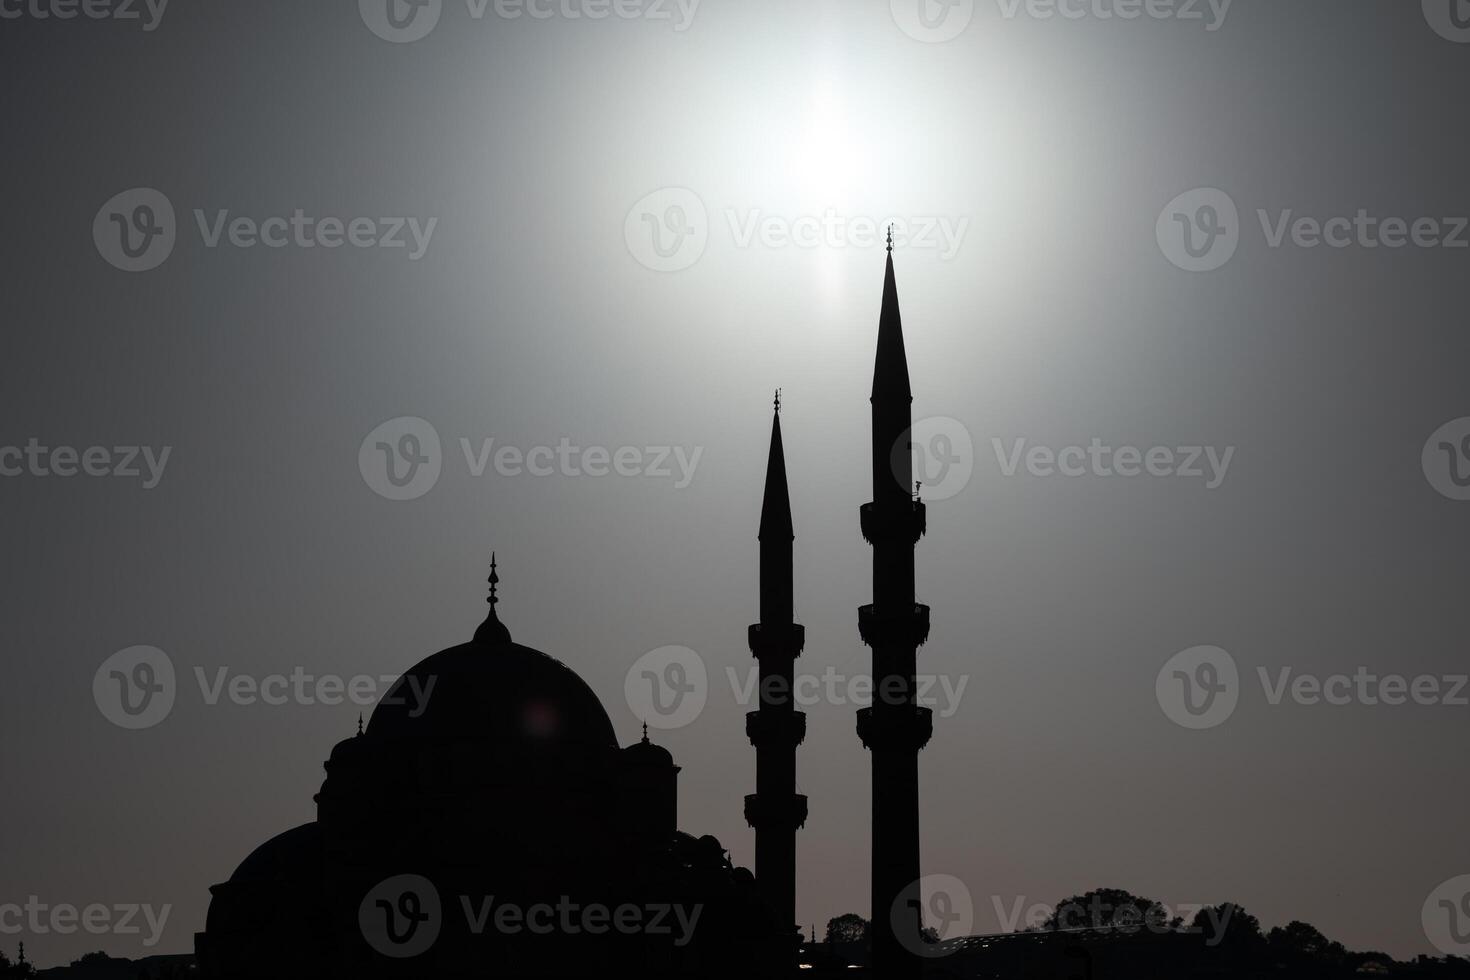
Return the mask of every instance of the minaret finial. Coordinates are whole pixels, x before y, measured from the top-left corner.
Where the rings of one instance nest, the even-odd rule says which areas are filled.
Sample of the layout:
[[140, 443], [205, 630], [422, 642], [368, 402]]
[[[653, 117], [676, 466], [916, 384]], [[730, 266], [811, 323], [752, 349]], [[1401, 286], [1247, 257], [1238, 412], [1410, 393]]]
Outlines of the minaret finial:
[[887, 250], [890, 254], [893, 250], [893, 231], [894, 225], [890, 223], [887, 230]]
[[781, 407], [781, 396], [782, 390], [778, 388], [775, 389], [774, 404], [775, 412], [779, 414]]

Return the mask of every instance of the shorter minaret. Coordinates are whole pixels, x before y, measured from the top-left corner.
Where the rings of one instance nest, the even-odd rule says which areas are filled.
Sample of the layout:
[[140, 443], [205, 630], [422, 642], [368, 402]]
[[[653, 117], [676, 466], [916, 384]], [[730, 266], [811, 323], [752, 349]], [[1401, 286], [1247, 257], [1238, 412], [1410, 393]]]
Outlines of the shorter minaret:
[[780, 423], [780, 395], [777, 391], [758, 538], [760, 557], [760, 622], [748, 628], [748, 643], [759, 664], [759, 709], [747, 713], [747, 734], [757, 753], [756, 793], [745, 797], [745, 817], [756, 832], [755, 872], [758, 887], [773, 910], [777, 929], [791, 934], [793, 958], [800, 941], [800, 930], [795, 920], [796, 830], [806, 822], [808, 798], [796, 792], [796, 749], [805, 736], [805, 714], [794, 709], [794, 660], [804, 647], [804, 628], [794, 623], [793, 552], [794, 537]]

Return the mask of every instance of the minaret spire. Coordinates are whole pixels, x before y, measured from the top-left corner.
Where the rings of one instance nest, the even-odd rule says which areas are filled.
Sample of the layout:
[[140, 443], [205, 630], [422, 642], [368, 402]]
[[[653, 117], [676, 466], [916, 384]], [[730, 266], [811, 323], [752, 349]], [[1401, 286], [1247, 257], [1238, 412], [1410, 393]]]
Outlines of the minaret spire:
[[891, 244], [887, 254], [871, 397], [876, 398], [882, 396], [911, 399], [908, 367], [894, 269]]
[[778, 388], [775, 402], [758, 539], [764, 543], [768, 538], [774, 543], [783, 537], [788, 543], [794, 538], [780, 418], [780, 393]]
[[796, 749], [805, 736], [805, 715], [793, 707], [794, 660], [804, 646], [804, 628], [794, 622], [793, 573], [793, 529], [780, 420], [780, 391], [776, 395], [759, 530], [760, 622], [749, 627], [747, 640], [759, 666], [759, 709], [747, 713], [746, 732], [757, 753], [756, 792], [745, 797], [745, 817], [756, 833], [756, 884], [771, 908], [776, 926], [789, 940], [790, 967], [794, 968], [801, 935], [795, 912], [795, 838], [807, 815], [807, 797], [796, 793]]
[[878, 977], [907, 979], [920, 976], [921, 923], [916, 889], [920, 873], [917, 755], [932, 734], [932, 711], [918, 705], [916, 694], [916, 653], [929, 634], [929, 608], [915, 603], [915, 545], [926, 529], [926, 512], [913, 479], [910, 439], [912, 397], [890, 244], [886, 263], [871, 400], [873, 501], [860, 508], [861, 530], [873, 549], [873, 603], [858, 609], [861, 640], [872, 649], [874, 692], [873, 706], [858, 711], [857, 734], [872, 756], [872, 898], [873, 964]]
[[500, 579], [498, 572], [495, 552], [493, 550], [490, 572], [487, 580], [489, 584], [489, 594], [486, 600], [490, 607], [488, 615], [476, 632], [474, 638], [476, 643], [490, 645], [507, 644], [511, 642], [510, 634], [504, 625], [498, 620], [497, 609], [498, 601], [498, 586]]

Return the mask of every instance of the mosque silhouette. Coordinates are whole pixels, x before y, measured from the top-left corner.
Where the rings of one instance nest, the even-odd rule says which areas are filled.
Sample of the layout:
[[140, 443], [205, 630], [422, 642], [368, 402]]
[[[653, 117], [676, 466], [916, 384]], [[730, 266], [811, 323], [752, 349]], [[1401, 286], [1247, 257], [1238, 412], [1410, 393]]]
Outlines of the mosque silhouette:
[[[796, 793], [796, 750], [807, 729], [789, 694], [805, 631], [793, 619], [793, 540], [778, 394], [760, 520], [760, 622], [748, 628], [749, 647], [759, 663], [761, 703], [747, 718], [747, 735], [757, 753], [756, 792], [745, 799], [745, 817], [756, 832], [755, 873], [732, 865], [721, 842], [677, 829], [677, 767], [670, 753], [647, 739], [621, 748], [602, 702], [572, 668], [513, 639], [497, 613], [499, 573], [492, 555], [488, 616], [469, 642], [426, 657], [404, 674], [353, 735], [331, 749], [314, 819], [258, 846], [212, 894], [204, 932], [196, 934], [196, 961], [204, 979], [553, 976], [770, 977], [797, 973], [795, 835], [807, 817], [807, 798]], [[858, 713], [858, 734], [872, 764], [872, 964], [879, 977], [916, 977], [921, 970], [917, 755], [931, 734], [931, 712], [916, 703], [915, 651], [928, 635], [929, 608], [914, 603], [914, 545], [925, 530], [925, 507], [910, 487], [910, 388], [889, 237], [871, 402], [873, 501], [860, 509], [860, 530], [874, 549], [874, 600], [859, 609], [859, 636], [873, 649], [874, 689], [889, 693]]]

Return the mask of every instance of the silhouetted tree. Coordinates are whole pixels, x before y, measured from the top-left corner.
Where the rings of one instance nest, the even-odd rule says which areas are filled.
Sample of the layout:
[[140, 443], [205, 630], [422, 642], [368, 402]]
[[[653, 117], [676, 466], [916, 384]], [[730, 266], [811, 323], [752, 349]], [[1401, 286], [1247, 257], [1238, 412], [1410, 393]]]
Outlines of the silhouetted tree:
[[1083, 895], [1071, 897], [1058, 904], [1042, 925], [1042, 931], [1085, 928], [1114, 930], [1127, 933], [1147, 929], [1154, 932], [1168, 931], [1170, 922], [1166, 911], [1159, 902], [1137, 896], [1120, 889], [1105, 888], [1090, 891]]
[[854, 913], [847, 913], [833, 918], [827, 923], [825, 939], [825, 943], [849, 943], [865, 941], [868, 937], [869, 931], [869, 921]]
[[1330, 942], [1319, 930], [1307, 923], [1295, 920], [1282, 927], [1273, 928], [1268, 935], [1268, 941], [1274, 952], [1292, 957], [1311, 959], [1320, 959], [1328, 957], [1335, 951], [1341, 952], [1342, 948], [1340, 944]]
[[1200, 910], [1190, 924], [1190, 931], [1203, 937], [1210, 947], [1222, 947], [1236, 952], [1257, 951], [1266, 943], [1259, 920], [1235, 903], [1225, 903]]
[[37, 975], [33, 965], [24, 960], [24, 947], [22, 943], [16, 962], [12, 962], [4, 952], [0, 950], [0, 978], [7, 980], [20, 980], [20, 978], [32, 978]]

